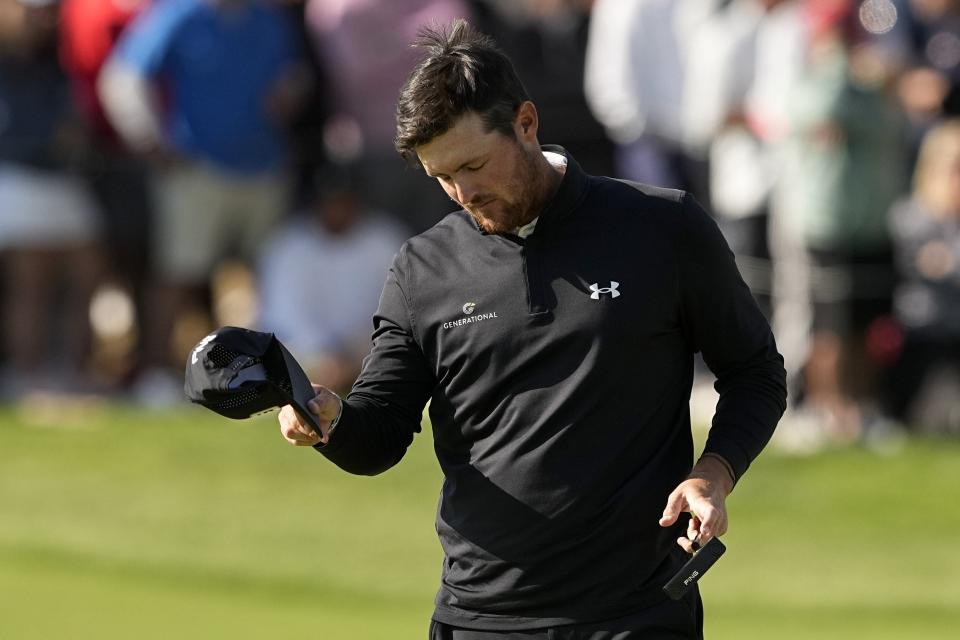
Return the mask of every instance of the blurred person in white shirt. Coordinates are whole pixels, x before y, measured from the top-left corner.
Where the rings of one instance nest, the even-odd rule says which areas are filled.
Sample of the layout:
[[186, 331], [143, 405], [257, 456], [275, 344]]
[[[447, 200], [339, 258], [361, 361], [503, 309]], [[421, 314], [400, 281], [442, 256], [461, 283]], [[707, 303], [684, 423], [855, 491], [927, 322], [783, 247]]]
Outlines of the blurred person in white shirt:
[[265, 247], [258, 269], [260, 296], [260, 328], [275, 333], [303, 365], [313, 381], [337, 390], [349, 390], [356, 378], [363, 357], [369, 351], [372, 328], [370, 319], [376, 310], [384, 278], [397, 251], [406, 238], [402, 228], [389, 216], [366, 207], [352, 170], [344, 167], [328, 167], [321, 170], [312, 207], [295, 215], [269, 239]]
[[619, 175], [640, 182], [690, 190], [699, 198], [707, 200], [704, 164], [688, 155], [683, 146], [683, 121], [681, 117], [688, 54], [695, 44], [694, 33], [699, 26], [716, 15], [724, 0], [597, 0], [594, 5], [587, 47], [584, 84], [587, 100], [595, 116], [605, 127], [610, 138], [618, 144], [617, 169]]

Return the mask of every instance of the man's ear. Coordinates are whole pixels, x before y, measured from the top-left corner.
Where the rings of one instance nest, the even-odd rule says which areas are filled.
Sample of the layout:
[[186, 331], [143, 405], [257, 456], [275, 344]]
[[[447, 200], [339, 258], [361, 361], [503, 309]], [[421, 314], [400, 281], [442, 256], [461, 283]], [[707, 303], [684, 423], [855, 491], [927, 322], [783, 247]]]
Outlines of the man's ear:
[[536, 108], [531, 101], [525, 101], [519, 107], [514, 120], [514, 128], [518, 139], [528, 143], [536, 143], [539, 122]]

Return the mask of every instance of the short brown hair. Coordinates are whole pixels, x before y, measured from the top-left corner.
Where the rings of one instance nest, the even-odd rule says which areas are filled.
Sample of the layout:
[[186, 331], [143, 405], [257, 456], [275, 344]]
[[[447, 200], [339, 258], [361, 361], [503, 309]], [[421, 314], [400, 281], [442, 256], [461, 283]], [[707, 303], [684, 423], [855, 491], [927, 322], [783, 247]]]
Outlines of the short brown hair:
[[409, 162], [418, 164], [415, 148], [430, 141], [448, 131], [460, 117], [469, 112], [475, 112], [482, 118], [489, 131], [498, 131], [509, 136], [514, 137], [512, 124], [519, 106], [529, 98], [509, 59], [491, 38], [475, 30], [464, 19], [457, 19], [445, 27], [428, 27], [421, 30], [412, 46], [427, 50], [427, 55], [414, 69], [401, 90], [397, 107], [397, 131], [394, 148]]

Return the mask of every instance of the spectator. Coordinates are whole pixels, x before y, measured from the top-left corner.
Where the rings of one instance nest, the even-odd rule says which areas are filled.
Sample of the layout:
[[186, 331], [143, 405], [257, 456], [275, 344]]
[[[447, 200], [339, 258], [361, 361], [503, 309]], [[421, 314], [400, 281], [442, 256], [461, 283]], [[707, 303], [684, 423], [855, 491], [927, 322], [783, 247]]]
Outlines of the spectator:
[[796, 3], [789, 0], [735, 0], [712, 19], [703, 22], [693, 34], [698, 45], [689, 52], [682, 108], [684, 141], [689, 154], [708, 161], [711, 207], [727, 240], [737, 257], [738, 267], [765, 314], [770, 318], [773, 276], [768, 238], [769, 200], [775, 177], [776, 163], [773, 156], [784, 134], [787, 108], [782, 87], [796, 81], [802, 68], [803, 44]]
[[682, 145], [684, 139], [680, 114], [688, 51], [694, 44], [693, 31], [716, 12], [723, 0], [597, 0], [594, 6], [586, 54], [585, 88], [586, 96], [595, 116], [606, 127], [608, 135], [618, 144], [617, 157], [618, 173], [626, 178], [648, 183], [691, 190], [701, 199], [707, 200], [705, 165], [688, 155]]
[[[147, 358], [157, 368], [172, 361], [178, 369], [189, 345], [198, 336], [189, 336], [184, 345], [170, 345], [175, 319], [197, 304], [217, 262], [233, 250], [249, 262], [284, 211], [287, 197], [285, 121], [294, 114], [304, 90], [303, 71], [293, 44], [295, 35], [282, 10], [266, 0], [171, 0], [154, 4], [126, 31], [100, 79], [100, 93], [111, 121], [130, 147], [150, 156], [157, 164], [157, 221], [153, 244], [159, 291], [151, 315], [155, 326], [145, 328], [152, 341]], [[151, 371], [144, 379], [145, 399], [180, 398], [179, 382]]]
[[[111, 283], [134, 301], [135, 323], [141, 326], [147, 316], [146, 303], [149, 282], [149, 229], [152, 204], [149, 192], [147, 166], [143, 159], [126, 149], [109, 123], [96, 89], [102, 68], [127, 25], [147, 6], [147, 0], [120, 2], [113, 0], [63, 0], [60, 28], [60, 56], [65, 71], [71, 83], [74, 101], [89, 133], [83, 173], [96, 199], [102, 219]], [[140, 368], [143, 351], [143, 332], [132, 331], [136, 338], [129, 341], [129, 347], [118, 354], [112, 366], [114, 376], [124, 383]]]
[[876, 367], [868, 361], [864, 342], [867, 326], [889, 312], [893, 281], [892, 264], [885, 217], [892, 202], [901, 194], [905, 173], [901, 117], [884, 92], [891, 74], [864, 38], [853, 1], [811, 0], [806, 3], [806, 23], [811, 37], [807, 71], [791, 95], [793, 131], [787, 152], [787, 168], [780, 182], [781, 202], [790, 231], [803, 241], [811, 266], [809, 294], [813, 308], [813, 331], [805, 373], [805, 403], [833, 438], [847, 442], [860, 437], [875, 390]]
[[92, 198], [71, 169], [78, 138], [75, 119], [71, 110], [67, 83], [58, 63], [56, 41], [58, 4], [51, 0], [0, 0], [6, 21], [0, 40], [0, 254], [3, 271], [3, 341], [9, 364], [5, 393], [15, 396], [39, 386], [73, 389], [82, 381], [89, 353], [90, 333], [87, 310], [92, 292], [100, 278], [102, 265], [97, 214]]
[[891, 211], [890, 222], [897, 265], [901, 279], [894, 296], [895, 315], [904, 332], [902, 351], [887, 384], [887, 407], [892, 417], [905, 424], [960, 432], [960, 393], [954, 384], [950, 394], [942, 396], [939, 407], [917, 401], [924, 397], [923, 390], [940, 379], [960, 374], [960, 120], [952, 119], [934, 127], [924, 139], [914, 179], [912, 195], [896, 204]]
[[909, 51], [905, 68], [898, 81], [898, 96], [907, 120], [910, 146], [909, 171], [913, 170], [920, 145], [927, 131], [945, 115], [957, 115], [960, 111], [960, 4], [955, 0], [896, 0], [902, 17], [897, 23], [897, 31], [904, 33]]
[[[380, 212], [370, 211], [362, 202], [358, 186], [342, 167], [323, 170], [313, 208], [297, 216], [277, 232], [267, 244], [259, 270], [261, 288], [261, 327], [277, 335], [304, 366], [313, 381], [346, 393], [357, 377], [363, 356], [369, 351], [371, 331], [370, 319], [375, 311], [385, 275], [405, 236], [401, 228]], [[325, 303], [336, 299], [335, 306]]]
[[950, 115], [960, 115], [960, 2], [956, 0], [910, 0], [913, 43], [916, 56], [915, 62], [917, 70], [926, 70], [939, 75], [944, 81], [941, 109]]
[[302, 0], [274, 0], [284, 10], [296, 33], [296, 47], [302, 53], [306, 89], [299, 105], [299, 109], [288, 125], [289, 151], [292, 168], [292, 204], [288, 209], [297, 209], [309, 205], [314, 195], [314, 176], [320, 168], [326, 166], [327, 151], [325, 147], [324, 127], [331, 114], [331, 103], [335, 98], [330, 91], [326, 70], [318, 48], [314, 46], [314, 39], [306, 14], [307, 4]]
[[464, 0], [307, 0], [307, 21], [326, 71], [331, 94], [331, 116], [326, 127], [326, 147], [332, 161], [358, 163], [368, 201], [380, 210], [395, 212], [410, 229], [417, 232], [426, 230], [452, 208], [449, 202], [426, 177], [410, 172], [396, 156], [393, 146], [396, 97], [408, 71], [416, 61], [416, 52], [408, 45], [423, 24], [447, 22], [457, 17], [471, 17]]

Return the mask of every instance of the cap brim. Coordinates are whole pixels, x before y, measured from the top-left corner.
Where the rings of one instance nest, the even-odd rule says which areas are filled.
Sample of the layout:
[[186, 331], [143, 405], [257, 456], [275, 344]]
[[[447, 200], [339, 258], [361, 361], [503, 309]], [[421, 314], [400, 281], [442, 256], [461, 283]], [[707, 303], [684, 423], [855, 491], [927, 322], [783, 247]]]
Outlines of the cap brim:
[[322, 433], [317, 416], [308, 410], [308, 404], [317, 395], [308, 377], [294, 357], [283, 345], [279, 340], [274, 340], [281, 352], [292, 390], [291, 404], [297, 412], [311, 427], [318, 436], [322, 438]]

